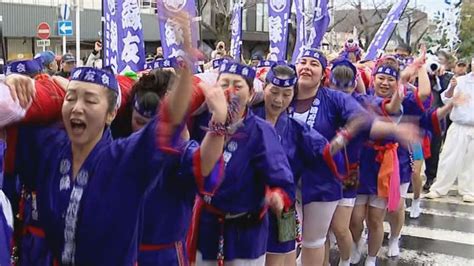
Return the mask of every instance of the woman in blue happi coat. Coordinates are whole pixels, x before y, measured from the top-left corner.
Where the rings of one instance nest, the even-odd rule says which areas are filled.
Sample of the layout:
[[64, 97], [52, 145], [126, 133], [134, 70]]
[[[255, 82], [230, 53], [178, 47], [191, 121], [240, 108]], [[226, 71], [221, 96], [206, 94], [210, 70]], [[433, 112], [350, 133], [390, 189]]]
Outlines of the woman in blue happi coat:
[[[321, 51], [314, 49], [306, 49], [296, 65], [298, 77], [298, 91], [290, 109], [290, 116], [305, 122], [311, 127], [315, 129], [328, 139], [336, 138], [339, 145], [343, 146], [349, 143], [352, 138], [357, 136], [358, 131], [373, 137], [389, 134], [393, 128], [386, 128], [386, 124], [369, 114], [354, 98], [341, 92], [324, 87], [325, 71], [327, 64], [326, 58]], [[337, 178], [327, 179], [320, 178], [308, 171], [304, 171], [301, 180], [303, 212], [303, 222], [302, 261], [303, 265], [319, 265], [323, 263], [325, 239], [334, 213], [339, 202], [343, 197], [342, 183]]]
[[[212, 132], [207, 134], [201, 148], [194, 142], [179, 142], [180, 127], [190, 96], [191, 66], [188, 62], [181, 72], [179, 83], [163, 105], [159, 114], [142, 130], [125, 139], [113, 141], [108, 126], [113, 120], [120, 97], [117, 82], [113, 74], [106, 71], [90, 68], [78, 68], [73, 71], [71, 80], [68, 86], [62, 110], [64, 129], [55, 127], [31, 127], [29, 139], [21, 139], [30, 145], [30, 164], [23, 167], [32, 167], [38, 174], [38, 202], [40, 219], [44, 225], [47, 240], [52, 250], [56, 261], [62, 265], [134, 265], [137, 258], [138, 235], [140, 231], [139, 217], [141, 213], [145, 196], [163, 176], [176, 175], [177, 171], [185, 176], [195, 176], [204, 177], [211, 173], [222, 152], [223, 137]], [[225, 121], [226, 111], [226, 102], [214, 97], [216, 104], [209, 104], [213, 113], [212, 120], [218, 126]], [[183, 26], [188, 22], [181, 18]]]
[[[293, 176], [286, 155], [272, 126], [257, 116], [247, 106], [253, 94], [253, 82], [256, 72], [250, 67], [231, 62], [222, 64], [219, 69], [219, 76], [217, 82], [217, 86], [226, 91], [229, 97], [231, 109], [231, 116], [225, 129], [227, 137], [223, 156], [225, 167], [224, 180], [219, 188], [213, 195], [208, 193], [201, 193], [197, 200], [193, 217], [194, 222], [188, 240], [191, 262], [197, 261], [197, 265], [223, 265], [239, 265], [244, 263], [248, 265], [264, 265], [267, 248], [268, 224], [267, 208], [270, 207], [274, 212], [279, 213], [285, 208], [289, 208], [293, 204], [294, 196]], [[209, 127], [205, 121], [202, 126]]]
[[[340, 177], [339, 169], [342, 169], [342, 154], [336, 154], [337, 144], [330, 145], [326, 139], [315, 130], [305, 123], [289, 117], [287, 109], [291, 102], [295, 93], [295, 86], [297, 82], [296, 71], [294, 67], [283, 64], [279, 64], [271, 67], [266, 75], [264, 90], [264, 103], [258, 105], [253, 108], [254, 113], [273, 125], [279, 137], [281, 143], [290, 163], [293, 175], [296, 179], [295, 184], [304, 171], [308, 170], [324, 178], [330, 179]], [[277, 218], [274, 214], [270, 214], [269, 230], [266, 263], [268, 265], [290, 265], [295, 263], [296, 258], [296, 254], [295, 250], [296, 246], [295, 239], [283, 241], [278, 236], [278, 227]]]
[[[339, 249], [341, 253], [341, 261], [347, 261], [339, 265], [347, 265], [351, 253], [352, 237], [351, 233], [349, 229], [349, 224], [356, 197], [359, 178], [359, 170], [361, 153], [364, 144], [368, 139], [369, 136], [362, 134], [352, 140], [344, 150], [346, 163], [349, 167], [351, 172], [349, 180], [344, 182], [343, 200], [341, 200], [337, 208], [331, 223], [331, 230], [335, 233]], [[383, 98], [373, 95], [362, 94], [355, 92], [357, 75], [358, 75], [356, 67], [347, 60], [339, 59], [333, 62], [331, 70], [330, 83], [331, 88], [342, 91], [351, 95], [367, 110], [376, 115], [383, 116], [391, 114], [394, 115], [399, 115], [400, 111], [400, 106], [403, 99], [399, 93], [394, 93], [391, 98]], [[402, 123], [398, 124], [392, 123], [386, 123], [387, 130], [391, 129], [391, 135], [403, 143], [407, 143], [417, 135], [410, 134], [410, 129], [415, 129], [411, 123]], [[435, 110], [429, 110], [420, 120], [420, 126], [433, 128], [431, 116]], [[432, 120], [436, 125], [439, 120]]]

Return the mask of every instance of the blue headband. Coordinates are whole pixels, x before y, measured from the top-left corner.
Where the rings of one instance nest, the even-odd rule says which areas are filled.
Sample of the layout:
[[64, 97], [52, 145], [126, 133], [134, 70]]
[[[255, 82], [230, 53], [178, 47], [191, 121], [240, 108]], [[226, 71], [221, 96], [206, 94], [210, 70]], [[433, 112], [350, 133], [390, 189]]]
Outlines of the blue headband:
[[306, 49], [307, 50], [304, 50], [302, 57], [310, 57], [318, 60], [322, 66], [323, 70], [327, 67], [327, 60], [323, 53], [319, 51]]
[[229, 62], [231, 63], [225, 63], [221, 65], [219, 69], [219, 73], [227, 73], [239, 75], [245, 78], [255, 79], [256, 73], [254, 69], [248, 66], [233, 62]]
[[72, 71], [71, 76], [71, 80], [78, 81], [93, 83], [104, 86], [113, 91], [117, 93], [120, 92], [119, 88], [118, 83], [114, 74], [105, 71], [100, 69], [89, 67], [77, 67]]
[[399, 74], [399, 72], [395, 69], [389, 66], [382, 66], [378, 67], [375, 73], [375, 75], [380, 74], [390, 75], [391, 76], [398, 80]]
[[150, 67], [153, 69], [162, 68], [178, 68], [179, 64], [178, 59], [177, 57], [169, 57], [171, 58], [163, 59], [157, 59], [150, 63]]
[[12, 62], [6, 66], [6, 72], [5, 70], [6, 75], [9, 75], [14, 73], [26, 75], [32, 75], [38, 73], [42, 71], [42, 66], [40, 61], [35, 59], [31, 60], [21, 60]]
[[271, 67], [276, 64], [277, 64], [277, 62], [270, 60], [260, 60], [257, 66], [257, 68], [266, 67]]
[[266, 82], [274, 85], [280, 87], [289, 87], [294, 86], [297, 82], [296, 70], [294, 66], [292, 65], [285, 65], [291, 67], [294, 71], [295, 74], [294, 77], [287, 79], [283, 79], [277, 78], [275, 74], [274, 73], [274, 68], [280, 64], [276, 65], [273, 65], [268, 72], [266, 76]]
[[414, 58], [410, 56], [406, 57], [403, 57], [397, 54], [394, 57], [396, 58], [400, 65], [400, 69], [402, 70], [404, 69], [414, 61]]
[[[349, 60], [345, 59], [340, 59], [333, 62], [331, 70], [331, 83], [333, 83], [338, 88], [345, 88], [354, 86], [356, 81], [357, 75], [358, 72], [356, 68]], [[352, 71], [353, 73], [353, 79], [344, 84], [335, 79], [334, 75], [332, 73], [337, 66], [341, 66], [343, 65], [349, 67]]]
[[155, 116], [157, 108], [147, 108], [139, 103], [137, 95], [135, 95], [134, 100], [134, 109], [141, 115], [147, 118], [151, 118]]
[[219, 67], [220, 65], [224, 63], [230, 63], [231, 61], [230, 59], [226, 58], [218, 58], [220, 59], [216, 59], [212, 61], [213, 70], [214, 69], [220, 68]]

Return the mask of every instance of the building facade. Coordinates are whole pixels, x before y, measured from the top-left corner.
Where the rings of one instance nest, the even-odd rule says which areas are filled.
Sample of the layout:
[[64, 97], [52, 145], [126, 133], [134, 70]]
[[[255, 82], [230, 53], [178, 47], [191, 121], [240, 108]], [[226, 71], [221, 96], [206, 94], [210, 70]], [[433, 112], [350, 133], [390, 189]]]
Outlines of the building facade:
[[[43, 50], [37, 44], [37, 27], [39, 23], [44, 22], [48, 23], [51, 29], [50, 46], [46, 48], [62, 55], [62, 39], [58, 34], [57, 24], [60, 19], [59, 6], [68, 1], [73, 7], [75, 2], [68, 0], [0, 0], [0, 15], [3, 19], [3, 34], [6, 50], [7, 60], [26, 58], [32, 58], [34, 54]], [[243, 16], [243, 33], [244, 49], [243, 53], [246, 58], [257, 51], [264, 52], [268, 49], [268, 11], [267, 0], [258, 0], [253, 4], [244, 9]], [[93, 48], [94, 42], [100, 39], [101, 31], [101, 0], [78, 0], [80, 5], [80, 25], [81, 57], [86, 57]], [[156, 0], [140, 0], [146, 52], [152, 55], [160, 44], [159, 24], [156, 15]], [[212, 26], [216, 23], [215, 3], [226, 1], [230, 8], [230, 0], [197, 0], [197, 6], [204, 7], [197, 10], [202, 11], [201, 20]], [[203, 49], [208, 51], [212, 50], [217, 39], [211, 32], [201, 26], [200, 31]], [[75, 32], [73, 36], [67, 38], [67, 51], [75, 54]], [[72, 20], [74, 32], [75, 30], [75, 14], [73, 9], [68, 20]]]

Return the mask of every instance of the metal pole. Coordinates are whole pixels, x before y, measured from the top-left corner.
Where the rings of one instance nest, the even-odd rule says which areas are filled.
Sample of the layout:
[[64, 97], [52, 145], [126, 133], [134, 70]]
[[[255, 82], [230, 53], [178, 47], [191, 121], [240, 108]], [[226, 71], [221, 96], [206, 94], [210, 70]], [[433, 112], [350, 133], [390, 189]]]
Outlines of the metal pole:
[[[0, 65], [2, 65], [6, 64], [7, 57], [6, 52], [6, 43], [4, 43], [3, 32], [3, 18], [4, 17], [0, 16], [0, 60], [3, 62], [0, 62]], [[0, 70], [0, 74], [2, 71], [4, 70]]]
[[75, 29], [76, 33], [76, 62], [79, 63], [80, 61], [80, 0], [75, 0], [75, 11], [76, 16], [75, 21], [76, 25]]
[[67, 53], [66, 42], [66, 36], [63, 36], [62, 39], [63, 55]]

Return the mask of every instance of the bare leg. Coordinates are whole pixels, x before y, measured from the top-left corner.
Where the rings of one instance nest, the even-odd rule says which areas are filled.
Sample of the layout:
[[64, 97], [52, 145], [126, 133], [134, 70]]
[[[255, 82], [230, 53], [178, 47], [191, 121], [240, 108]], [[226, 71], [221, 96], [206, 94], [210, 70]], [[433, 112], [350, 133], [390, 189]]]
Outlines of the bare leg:
[[295, 266], [296, 264], [296, 253], [295, 251], [287, 254], [281, 254], [267, 253], [266, 256], [266, 260], [265, 265], [268, 266], [287, 266], [287, 265], [291, 266]]
[[368, 255], [372, 257], [376, 257], [378, 252], [382, 245], [384, 232], [383, 227], [383, 222], [385, 214], [385, 209], [380, 209], [375, 207], [369, 206], [367, 225], [369, 230], [368, 241]]
[[326, 237], [325, 248], [325, 255], [323, 265], [326, 266], [330, 266], [329, 260], [330, 252], [330, 242], [329, 233]]
[[350, 260], [352, 264], [356, 264], [360, 261], [361, 257], [361, 252], [358, 246], [358, 244], [361, 238], [364, 227], [363, 221], [366, 219], [367, 213], [367, 207], [364, 203], [363, 205], [355, 205], [351, 216], [350, 223], [350, 231], [353, 239], [351, 256]]
[[353, 208], [346, 206], [338, 206], [332, 220], [331, 225], [331, 229], [334, 233], [336, 237], [338, 246], [340, 253], [340, 257], [341, 261], [348, 261], [350, 257], [351, 251], [351, 246], [353, 241], [351, 232], [349, 228]]
[[423, 160], [417, 160], [415, 161], [414, 162], [414, 171], [412, 175], [412, 182], [414, 197], [414, 199], [419, 199], [420, 197], [422, 186], [421, 170], [423, 162]]
[[411, 206], [410, 214], [410, 218], [417, 218], [419, 217], [421, 212], [420, 203], [420, 196], [422, 188], [421, 168], [422, 168], [423, 161], [421, 160], [418, 160], [414, 161], [414, 172], [412, 176], [413, 194], [414, 192], [413, 200]]

